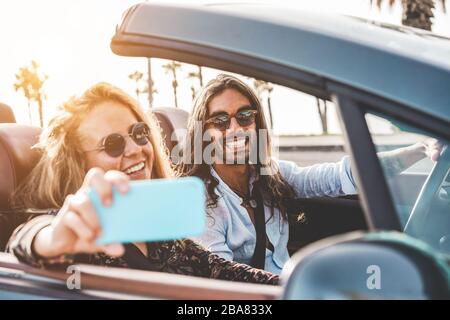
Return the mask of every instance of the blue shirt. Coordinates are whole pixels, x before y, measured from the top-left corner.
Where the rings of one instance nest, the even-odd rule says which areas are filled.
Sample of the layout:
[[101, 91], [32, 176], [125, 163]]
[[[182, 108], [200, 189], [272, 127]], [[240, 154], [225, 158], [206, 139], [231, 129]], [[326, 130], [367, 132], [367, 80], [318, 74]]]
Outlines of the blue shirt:
[[[212, 168], [211, 173], [219, 182], [216, 191], [219, 197], [216, 207], [207, 209], [207, 229], [201, 237], [194, 239], [212, 252], [226, 259], [249, 264], [253, 255], [256, 243], [256, 231], [247, 211], [241, 204], [243, 200], [227, 186]], [[356, 193], [355, 183], [351, 171], [349, 157], [345, 156], [340, 162], [319, 164], [307, 167], [299, 167], [294, 162], [286, 161], [274, 161], [284, 179], [294, 188], [297, 196], [302, 198], [325, 196], [333, 197]], [[272, 208], [265, 206], [266, 227], [266, 233], [274, 248], [274, 252], [266, 248], [265, 270], [279, 275], [284, 265], [289, 258], [287, 247], [289, 236], [289, 229], [288, 222], [283, 219], [279, 210], [274, 207], [274, 216], [269, 220]], [[252, 189], [253, 176], [248, 185]]]

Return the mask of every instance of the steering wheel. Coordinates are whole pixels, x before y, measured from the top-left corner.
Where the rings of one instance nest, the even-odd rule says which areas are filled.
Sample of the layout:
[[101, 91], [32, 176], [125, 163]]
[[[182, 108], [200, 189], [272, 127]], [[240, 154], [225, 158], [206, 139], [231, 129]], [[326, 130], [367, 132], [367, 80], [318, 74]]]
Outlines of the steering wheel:
[[449, 169], [450, 163], [450, 150], [447, 145], [445, 145], [438, 160], [435, 164], [430, 174], [426, 180], [413, 207], [409, 218], [405, 226], [404, 231], [407, 234], [414, 236], [418, 236], [421, 230], [425, 224], [432, 201]]

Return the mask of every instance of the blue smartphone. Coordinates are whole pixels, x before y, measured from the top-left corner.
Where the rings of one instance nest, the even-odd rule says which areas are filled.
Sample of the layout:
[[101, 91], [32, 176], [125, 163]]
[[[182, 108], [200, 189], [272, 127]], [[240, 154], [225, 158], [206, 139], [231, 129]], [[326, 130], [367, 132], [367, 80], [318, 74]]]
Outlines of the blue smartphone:
[[99, 244], [115, 243], [148, 242], [170, 240], [202, 235], [205, 225], [205, 190], [203, 182], [199, 178], [193, 177], [184, 177], [186, 178], [131, 181], [128, 193], [124, 195], [120, 194], [117, 190], [113, 190], [113, 204], [109, 207], [104, 207], [97, 193], [92, 189], [88, 191], [89, 196], [99, 217], [102, 228], [102, 233], [96, 241]]

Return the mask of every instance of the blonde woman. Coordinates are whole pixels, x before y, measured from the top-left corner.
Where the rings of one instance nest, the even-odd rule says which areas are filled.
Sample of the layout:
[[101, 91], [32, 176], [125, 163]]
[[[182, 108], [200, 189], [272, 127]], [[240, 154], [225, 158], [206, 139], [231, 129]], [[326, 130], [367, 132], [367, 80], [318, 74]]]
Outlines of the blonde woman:
[[85, 191], [87, 187], [95, 188], [106, 207], [113, 202], [112, 191], [114, 185], [122, 194], [127, 192], [130, 180], [165, 178], [174, 176], [163, 148], [159, 127], [154, 120], [146, 117], [135, 100], [121, 90], [106, 83], [101, 83], [90, 88], [81, 97], [73, 98], [63, 105], [44, 131], [37, 146], [42, 152], [42, 158], [12, 198], [17, 211], [30, 208], [49, 209], [47, 214], [38, 216], [19, 227], [11, 237], [8, 250], [23, 262], [39, 267], [80, 262], [102, 265], [134, 268], [232, 280], [276, 284], [278, 277], [266, 272], [220, 258], [210, 253], [190, 240], [169, 241], [154, 243], [112, 244], [100, 246], [94, 242], [102, 230], [95, 211]]

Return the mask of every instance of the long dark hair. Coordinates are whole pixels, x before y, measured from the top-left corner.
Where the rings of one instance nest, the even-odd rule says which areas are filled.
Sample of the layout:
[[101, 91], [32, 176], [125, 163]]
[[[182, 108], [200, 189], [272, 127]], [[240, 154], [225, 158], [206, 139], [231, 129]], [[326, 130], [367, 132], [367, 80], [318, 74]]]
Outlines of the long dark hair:
[[[196, 176], [202, 179], [205, 183], [208, 195], [208, 207], [214, 207], [217, 205], [218, 195], [214, 192], [219, 183], [217, 179], [212, 175], [210, 165], [205, 163], [202, 159], [200, 164], [193, 163], [194, 155], [194, 146], [196, 139], [202, 139], [208, 114], [208, 105], [213, 98], [227, 89], [232, 89], [237, 91], [247, 98], [251, 104], [258, 111], [256, 121], [256, 129], [265, 129], [266, 135], [265, 139], [266, 143], [264, 149], [262, 157], [258, 156], [258, 160], [254, 167], [259, 177], [258, 185], [263, 198], [264, 204], [271, 207], [273, 217], [273, 208], [278, 208], [281, 212], [283, 218], [287, 219], [287, 211], [284, 204], [284, 200], [295, 198], [295, 193], [293, 189], [281, 175], [272, 158], [272, 146], [266, 119], [260, 102], [253, 90], [240, 80], [233, 76], [225, 74], [220, 74], [206, 85], [197, 96], [194, 102], [193, 110], [187, 126], [186, 144], [183, 149], [183, 155], [180, 162], [176, 166], [176, 170], [179, 175], [186, 176]], [[260, 174], [262, 168], [275, 170], [270, 175]], [[202, 130], [194, 129], [198, 123], [202, 123]], [[202, 142], [202, 152], [205, 147], [205, 142]]]

